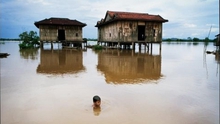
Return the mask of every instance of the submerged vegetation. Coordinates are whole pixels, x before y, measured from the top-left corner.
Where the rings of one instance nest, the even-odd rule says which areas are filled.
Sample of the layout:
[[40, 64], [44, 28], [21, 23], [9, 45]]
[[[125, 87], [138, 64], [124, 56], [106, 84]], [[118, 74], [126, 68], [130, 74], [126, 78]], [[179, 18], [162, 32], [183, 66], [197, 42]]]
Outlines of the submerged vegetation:
[[98, 45], [94, 45], [93, 48], [95, 50], [102, 50], [104, 48], [102, 46]]
[[40, 44], [39, 40], [39, 36], [37, 36], [37, 32], [33, 31], [28, 32], [26, 31], [24, 32], [19, 35], [20, 39], [20, 40], [23, 42], [19, 44], [20, 49], [34, 48], [39, 46]]

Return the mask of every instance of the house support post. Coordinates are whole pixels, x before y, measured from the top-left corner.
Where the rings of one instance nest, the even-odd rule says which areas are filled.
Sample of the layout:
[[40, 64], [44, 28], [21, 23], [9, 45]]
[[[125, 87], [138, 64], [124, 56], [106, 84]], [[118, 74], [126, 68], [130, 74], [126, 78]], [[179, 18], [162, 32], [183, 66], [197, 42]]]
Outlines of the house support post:
[[51, 40], [51, 49], [53, 49], [53, 42]]
[[120, 42], [118, 42], [118, 49], [120, 49]]
[[40, 46], [43, 50], [43, 41], [40, 41]]
[[146, 43], [144, 43], [144, 50], [146, 53]]
[[152, 44], [154, 43], [151, 43], [150, 53], [152, 54], [153, 45]]
[[141, 51], [141, 43], [139, 43], [139, 51]]
[[132, 50], [134, 50], [134, 42], [132, 42]]
[[161, 42], [159, 48], [160, 56], [161, 54]]

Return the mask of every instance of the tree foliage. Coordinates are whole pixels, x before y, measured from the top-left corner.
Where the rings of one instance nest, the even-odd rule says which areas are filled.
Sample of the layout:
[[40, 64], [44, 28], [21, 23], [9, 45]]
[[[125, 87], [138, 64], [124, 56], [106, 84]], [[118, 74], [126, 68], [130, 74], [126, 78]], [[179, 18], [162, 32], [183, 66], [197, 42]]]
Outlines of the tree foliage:
[[39, 35], [38, 37], [37, 32], [33, 31], [28, 32], [26, 31], [22, 33], [19, 35], [19, 36], [22, 42], [22, 43], [19, 44], [20, 49], [33, 48], [40, 45], [39, 40]]
[[195, 37], [194, 36], [193, 41], [199, 41], [200, 39]]

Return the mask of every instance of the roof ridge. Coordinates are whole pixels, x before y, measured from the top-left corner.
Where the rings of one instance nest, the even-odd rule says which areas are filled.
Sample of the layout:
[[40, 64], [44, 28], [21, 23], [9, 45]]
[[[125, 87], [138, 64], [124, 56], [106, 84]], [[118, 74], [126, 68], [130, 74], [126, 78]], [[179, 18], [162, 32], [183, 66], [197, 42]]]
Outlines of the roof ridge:
[[62, 18], [56, 17], [52, 17], [48, 19], [62, 19], [71, 20], [68, 18]]
[[120, 13], [133, 14], [145, 14], [149, 15], [149, 13], [143, 13], [135, 12], [131, 12], [119, 11], [109, 11], [108, 9], [107, 13], [108, 12]]
[[75, 19], [71, 20], [73, 19], [66, 18], [62, 18], [52, 17], [48, 19], [47, 18], [40, 21], [34, 23], [36, 27], [40, 28], [39, 27], [39, 25], [72, 25], [79, 26], [83, 27], [87, 25], [86, 24], [79, 21]]

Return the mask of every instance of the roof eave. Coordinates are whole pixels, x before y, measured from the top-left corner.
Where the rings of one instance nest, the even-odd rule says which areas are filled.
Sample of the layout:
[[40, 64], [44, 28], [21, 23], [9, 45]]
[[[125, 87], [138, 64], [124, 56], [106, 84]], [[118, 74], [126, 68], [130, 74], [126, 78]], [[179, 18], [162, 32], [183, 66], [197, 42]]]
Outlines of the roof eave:
[[40, 24], [37, 22], [34, 23], [37, 28], [39, 28], [40, 25], [54, 25], [58, 26], [56, 25], [65, 26], [63, 25], [68, 26], [78, 26], [83, 27], [87, 26], [87, 24], [77, 25], [73, 25], [69, 24], [71, 25], [65, 24]]

